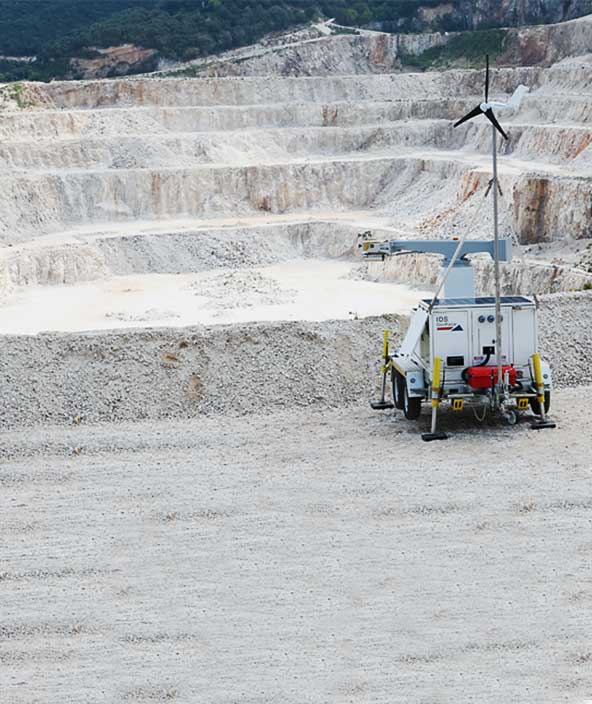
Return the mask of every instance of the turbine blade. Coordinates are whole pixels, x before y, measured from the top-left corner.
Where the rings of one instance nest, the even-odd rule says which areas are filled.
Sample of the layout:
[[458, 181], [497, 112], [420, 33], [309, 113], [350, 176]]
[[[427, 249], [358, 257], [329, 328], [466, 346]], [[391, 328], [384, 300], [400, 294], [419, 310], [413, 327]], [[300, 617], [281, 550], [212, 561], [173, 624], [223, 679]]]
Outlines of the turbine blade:
[[480, 106], [478, 106], [454, 124], [454, 128], [473, 118], [483, 113]]
[[484, 112], [486, 116], [494, 126], [507, 141], [509, 139], [507, 135], [497, 120], [491, 108]]
[[486, 55], [486, 66], [485, 89], [485, 101], [487, 104], [489, 97], [490, 72], [490, 64], [489, 55]]

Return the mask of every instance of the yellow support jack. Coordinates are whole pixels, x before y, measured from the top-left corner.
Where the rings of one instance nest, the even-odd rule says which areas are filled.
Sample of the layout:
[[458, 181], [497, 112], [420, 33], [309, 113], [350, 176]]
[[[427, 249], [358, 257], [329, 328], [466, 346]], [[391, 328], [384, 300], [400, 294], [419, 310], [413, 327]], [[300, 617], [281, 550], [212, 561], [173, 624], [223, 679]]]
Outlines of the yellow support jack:
[[382, 377], [381, 396], [380, 400], [377, 402], [371, 402], [370, 405], [373, 410], [383, 410], [394, 409], [394, 404], [387, 401], [385, 397], [386, 393], [387, 374], [390, 369], [391, 365], [389, 353], [389, 339], [390, 335], [389, 330], [384, 330], [383, 341], [383, 364], [381, 368]]
[[545, 389], [541, 366], [541, 360], [539, 354], [535, 352], [532, 356], [533, 367], [538, 404], [540, 411], [540, 418], [535, 420], [531, 423], [531, 427], [534, 429], [556, 428], [556, 424], [553, 422], [546, 419], [545, 404]]
[[432, 377], [432, 388], [431, 392], [432, 402], [432, 409], [431, 432], [422, 434], [422, 440], [428, 442], [436, 440], [443, 440], [448, 439], [448, 434], [436, 430], [437, 424], [437, 411], [440, 403], [441, 387], [441, 377], [442, 361], [440, 357], [434, 358]]

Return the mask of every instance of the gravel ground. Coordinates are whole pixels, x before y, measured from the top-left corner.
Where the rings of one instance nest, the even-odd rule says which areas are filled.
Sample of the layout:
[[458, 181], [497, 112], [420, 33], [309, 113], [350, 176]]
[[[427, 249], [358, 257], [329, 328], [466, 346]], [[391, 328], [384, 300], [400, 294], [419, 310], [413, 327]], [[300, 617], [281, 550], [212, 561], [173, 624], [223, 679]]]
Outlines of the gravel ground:
[[326, 411], [284, 410], [268, 416], [61, 428], [2, 433], [0, 556], [0, 666], [3, 704], [86, 702], [404, 702], [582, 702], [592, 695], [592, 579], [590, 421], [586, 389], [557, 393], [553, 410], [559, 429], [537, 433], [524, 424], [513, 429], [494, 425], [478, 432], [469, 419], [447, 416], [445, 425], [454, 435], [446, 444], [422, 445], [415, 426], [391, 414], [374, 414], [365, 406]]

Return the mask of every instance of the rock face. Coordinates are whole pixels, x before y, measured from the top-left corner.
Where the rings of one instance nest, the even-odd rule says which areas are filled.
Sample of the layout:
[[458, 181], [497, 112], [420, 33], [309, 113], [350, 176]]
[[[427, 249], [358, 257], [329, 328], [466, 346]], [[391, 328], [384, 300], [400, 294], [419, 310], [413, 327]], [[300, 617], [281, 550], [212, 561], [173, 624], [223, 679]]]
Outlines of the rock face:
[[592, 12], [592, 2], [588, 0], [458, 0], [454, 2], [431, 3], [418, 7], [411, 22], [402, 17], [397, 24], [409, 26], [415, 31], [425, 31], [445, 29], [463, 30], [494, 26], [508, 27], [560, 22], [580, 17]]
[[[359, 211], [375, 211], [401, 233], [445, 237], [468, 226], [480, 237], [492, 232], [488, 211], [478, 205], [489, 181], [491, 132], [485, 120], [475, 120], [456, 130], [450, 124], [481, 100], [483, 72], [458, 70], [438, 73], [297, 77], [266, 77], [191, 79], [150, 79], [24, 84], [17, 96], [4, 89], [6, 109], [0, 124], [0, 182], [0, 239], [6, 244], [17, 244], [41, 236], [84, 227], [132, 224], [139, 220], [232, 217]], [[503, 225], [523, 244], [590, 237], [589, 181], [592, 175], [591, 92], [592, 64], [568, 62], [551, 67], [496, 70], [491, 93], [502, 98], [522, 82], [532, 89], [519, 111], [502, 117], [511, 139], [500, 144], [500, 173], [504, 194], [501, 204]]]
[[479, 0], [475, 2], [466, 0], [460, 6], [460, 13], [470, 21], [473, 27], [491, 24], [492, 19], [501, 26], [532, 25], [543, 23], [554, 23], [577, 18], [592, 12], [592, 3], [588, 0], [500, 0]]
[[86, 79], [92, 79], [126, 75], [133, 73], [147, 72], [155, 70], [158, 64], [157, 50], [146, 49], [130, 44], [120, 46], [110, 47], [102, 49], [96, 49], [97, 57], [90, 59], [72, 59], [72, 65], [73, 73], [78, 77]]
[[[574, 270], [570, 267], [541, 264], [535, 260], [526, 260], [500, 264], [502, 293], [506, 295], [538, 295], [568, 291], [581, 290], [587, 286], [592, 286], [592, 274]], [[394, 257], [381, 262], [370, 262], [368, 269], [369, 278], [374, 281], [394, 281], [427, 288], [436, 286], [441, 267], [441, 258], [431, 255], [418, 255], [410, 254], [403, 257]], [[490, 295], [494, 288], [494, 268], [492, 262], [488, 259], [473, 259], [472, 264], [475, 271], [475, 287], [478, 295]]]
[[504, 51], [497, 59], [498, 65], [522, 65], [526, 66], [539, 65], [549, 66], [556, 62], [569, 57], [579, 57], [592, 53], [592, 16], [588, 16], [576, 21], [527, 28], [509, 30], [505, 43]]
[[[460, 36], [455, 32], [396, 33], [392, 34], [369, 32], [357, 36], [347, 35], [324, 36], [316, 39], [265, 48], [258, 47], [225, 54], [218, 59], [193, 62], [190, 67], [191, 74], [205, 77], [272, 76], [324, 76], [386, 73], [402, 70], [416, 70], [417, 58], [427, 51], [442, 46]], [[574, 21], [504, 30], [502, 52], [494, 58], [497, 66], [549, 66], [566, 58], [583, 56], [592, 53], [592, 15]], [[452, 65], [465, 66], [467, 59], [461, 54], [457, 57], [446, 58]]]
[[408, 34], [376, 34], [365, 35], [338, 35], [294, 45], [280, 46], [270, 50], [235, 59], [231, 57], [218, 61], [203, 62], [203, 69], [199, 70], [200, 64], [196, 64], [197, 74], [209, 77], [267, 75], [296, 76], [328, 76], [338, 74], [354, 74], [385, 73], [401, 69], [406, 56], [416, 56], [431, 48], [445, 44], [451, 37], [440, 33]]

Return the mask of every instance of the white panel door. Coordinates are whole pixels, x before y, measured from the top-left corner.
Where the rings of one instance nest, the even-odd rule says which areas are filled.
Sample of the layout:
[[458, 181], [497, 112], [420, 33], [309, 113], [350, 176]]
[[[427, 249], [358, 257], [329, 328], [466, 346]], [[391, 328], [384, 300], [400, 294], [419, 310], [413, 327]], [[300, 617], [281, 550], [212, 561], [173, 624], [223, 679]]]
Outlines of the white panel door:
[[535, 316], [536, 312], [534, 306], [529, 308], [513, 309], [514, 358], [514, 364], [518, 367], [524, 367], [528, 366], [530, 357], [537, 351], [536, 326]]
[[[442, 359], [444, 365], [448, 366], [447, 359], [454, 357], [464, 357], [463, 365], [468, 367], [470, 350], [469, 342], [470, 338], [468, 323], [470, 314], [465, 310], [450, 309], [433, 315], [432, 322], [433, 348], [433, 355]], [[456, 364], [453, 366], [462, 366]]]
[[[484, 348], [489, 347], [493, 347], [497, 353], [496, 338], [495, 307], [490, 308], [481, 308], [472, 310], [473, 331], [473, 358], [470, 363], [478, 364], [485, 359]], [[512, 338], [511, 309], [502, 310], [502, 347], [503, 363], [510, 363], [513, 357]], [[490, 364], [495, 364], [496, 356], [494, 353], [491, 357]]]

